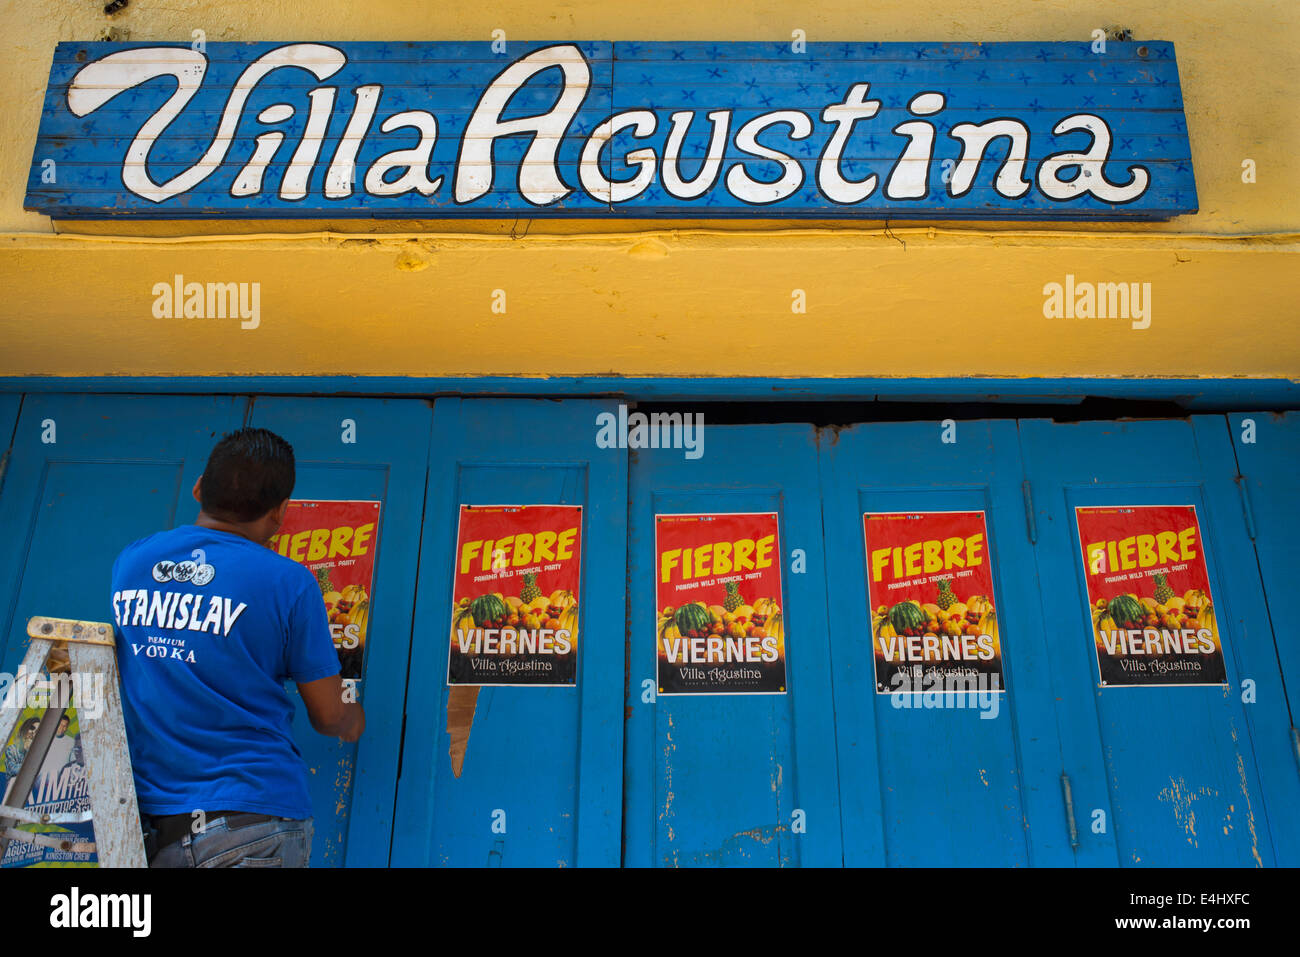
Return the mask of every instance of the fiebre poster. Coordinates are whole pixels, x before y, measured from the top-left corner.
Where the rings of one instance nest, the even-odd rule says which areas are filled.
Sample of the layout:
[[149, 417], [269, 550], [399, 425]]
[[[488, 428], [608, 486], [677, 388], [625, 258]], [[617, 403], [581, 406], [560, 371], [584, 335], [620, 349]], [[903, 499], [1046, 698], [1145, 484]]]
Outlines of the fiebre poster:
[[[88, 784], [76, 707], [70, 706], [65, 712], [23, 806], [28, 811], [45, 814], [89, 814], [91, 809]], [[15, 829], [38, 836], [41, 843], [13, 840], [7, 845], [0, 867], [97, 867], [97, 859], [93, 846], [94, 838], [93, 821], [82, 822], [59, 824], [15, 823]], [[17, 723], [0, 756], [0, 779], [3, 783], [3, 803], [9, 804], [17, 775], [31, 747], [45, 707], [45, 701], [32, 703], [27, 695], [19, 695], [15, 685], [6, 701], [6, 706], [0, 713], [11, 715], [10, 705], [20, 709]], [[44, 682], [49, 676], [43, 673], [36, 678]]]
[[365, 655], [381, 505], [379, 501], [294, 500], [290, 502], [283, 527], [270, 543], [273, 550], [305, 565], [316, 576], [325, 606], [333, 640], [339, 654], [341, 678], [359, 693]]
[[656, 605], [659, 610], [655, 626], [658, 694], [782, 694], [786, 692], [785, 628], [777, 513], [731, 513], [727, 514], [656, 514]]
[[1226, 681], [1226, 670], [1205, 557], [1205, 546], [1194, 506], [1119, 506], [1075, 508], [1090, 610], [1090, 630], [1098, 662], [1102, 687], [1168, 685], [1223, 685]]
[[448, 685], [571, 686], [576, 684], [581, 565], [582, 507], [567, 505], [461, 506], [453, 578]]
[[994, 571], [988, 545], [986, 519], [984, 511], [863, 514], [876, 691], [879, 695], [924, 692], [996, 692], [1006, 689], [994, 592]]

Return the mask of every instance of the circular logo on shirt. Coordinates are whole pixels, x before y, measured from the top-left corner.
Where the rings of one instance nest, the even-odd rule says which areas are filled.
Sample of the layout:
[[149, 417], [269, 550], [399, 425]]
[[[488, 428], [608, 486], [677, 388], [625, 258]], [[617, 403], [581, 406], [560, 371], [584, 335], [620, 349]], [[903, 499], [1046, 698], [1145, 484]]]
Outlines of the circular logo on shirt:
[[215, 569], [213, 565], [206, 563], [196, 565], [192, 578], [192, 584], [199, 586], [203, 586], [209, 583], [215, 575]]
[[175, 563], [166, 560], [162, 560], [155, 564], [152, 569], [152, 577], [156, 582], [163, 583], [171, 580]]
[[186, 560], [175, 564], [172, 573], [173, 579], [178, 582], [188, 582], [194, 577], [197, 567], [196, 563], [190, 560]]

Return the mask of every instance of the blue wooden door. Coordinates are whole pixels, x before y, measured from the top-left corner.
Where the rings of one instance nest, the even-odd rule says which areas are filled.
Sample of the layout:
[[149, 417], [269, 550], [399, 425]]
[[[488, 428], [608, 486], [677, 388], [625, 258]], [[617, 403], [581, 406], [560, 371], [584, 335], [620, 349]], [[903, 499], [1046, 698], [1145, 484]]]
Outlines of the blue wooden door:
[[[1061, 758], [1046, 661], [1047, 652], [1023, 504], [1022, 474], [1015, 421], [869, 424], [821, 434], [823, 498], [836, 724], [846, 866], [1070, 866], [1072, 862], [1059, 785]], [[871, 615], [867, 602], [868, 559], [864, 544], [864, 513], [917, 519], [915, 525], [933, 528], [937, 515], [953, 512], [983, 512], [988, 538], [980, 563], [991, 563], [995, 609], [1003, 660], [1000, 693], [990, 690], [937, 693], [894, 692], [878, 682]], [[972, 590], [951, 577], [951, 588], [964, 599]], [[919, 594], [932, 594], [936, 587], [929, 581]]]
[[[626, 451], [597, 445], [598, 415], [618, 409], [609, 401], [439, 400], [435, 403], [412, 650], [406, 693], [406, 723], [391, 858], [394, 866], [618, 866], [621, 810], [622, 709], [625, 605]], [[448, 629], [460, 505], [582, 505], [582, 570], [576, 687], [448, 687]], [[457, 733], [457, 756], [453, 762], [451, 725]]]
[[190, 494], [214, 444], [224, 432], [240, 427], [248, 400], [231, 397], [158, 397], [37, 394], [24, 397], [0, 500], [0, 586], [0, 637], [3, 641], [3, 669], [12, 673], [22, 658], [26, 643], [26, 620], [33, 615], [111, 621], [110, 582], [112, 564], [123, 547], [134, 540], [191, 520], [198, 509]]
[[248, 424], [278, 432], [294, 446], [296, 466], [295, 500], [380, 501], [380, 517], [359, 699], [366, 709], [367, 728], [359, 743], [347, 744], [312, 730], [295, 687], [290, 687], [297, 744], [308, 765], [314, 817], [313, 866], [384, 866], [388, 864], [419, 549], [420, 527], [428, 459], [432, 409], [426, 401], [341, 398], [257, 398]]
[[[1297, 589], [1297, 543], [1300, 531], [1300, 413], [1231, 413], [1225, 422], [1234, 447], [1240, 479], [1236, 482], [1256, 550], [1274, 644], [1289, 705], [1289, 733], [1285, 741], [1275, 723], [1269, 725], [1270, 740], [1261, 746], [1274, 761], [1289, 744], [1291, 755], [1300, 766], [1300, 651], [1289, 616], [1290, 602]], [[1282, 843], [1291, 850], [1281, 856], [1280, 864], [1300, 866], [1300, 818], [1290, 812], [1276, 815], [1275, 827], [1286, 832]], [[1194, 419], [1197, 429], [1218, 432], [1224, 425], [1225, 417], [1205, 416]], [[1279, 691], [1266, 674], [1259, 693], [1278, 697]]]
[[[1234, 413], [1226, 417], [1240, 475], [1243, 501], [1258, 557], [1275, 644], [1286, 683], [1293, 724], [1300, 713], [1300, 641], [1294, 640], [1295, 630], [1289, 619], [1289, 603], [1300, 588], [1297, 579], [1297, 553], [1300, 549], [1300, 413]], [[1218, 430], [1225, 420], [1221, 416], [1203, 416], [1195, 419], [1197, 427]], [[1300, 761], [1300, 744], [1296, 756]]]
[[[832, 714], [817, 449], [813, 427], [804, 425], [706, 426], [703, 457], [687, 459], [682, 449], [641, 449], [631, 463], [631, 506], [628, 534], [628, 672], [625, 780], [625, 864], [629, 866], [838, 866], [842, 862]], [[787, 690], [779, 694], [657, 694], [655, 515], [777, 513], [784, 597]]]
[[[1224, 426], [1195, 428], [1188, 420], [1062, 424], [1034, 420], [1020, 422], [1021, 444], [1033, 505], [1038, 579], [1066, 770], [1070, 779], [1079, 834], [1078, 863], [1108, 866], [1265, 866], [1296, 861], [1293, 833], [1282, 823], [1300, 802], [1296, 770], [1285, 747], [1287, 715], [1257, 569], [1235, 483], [1232, 446]], [[1079, 507], [1195, 506], [1226, 665], [1226, 684], [1205, 686], [1150, 685], [1134, 687], [1103, 687], [1090, 631], [1090, 599], [1086, 591], [1075, 511]], [[1254, 697], [1245, 694], [1247, 678], [1256, 688]]]

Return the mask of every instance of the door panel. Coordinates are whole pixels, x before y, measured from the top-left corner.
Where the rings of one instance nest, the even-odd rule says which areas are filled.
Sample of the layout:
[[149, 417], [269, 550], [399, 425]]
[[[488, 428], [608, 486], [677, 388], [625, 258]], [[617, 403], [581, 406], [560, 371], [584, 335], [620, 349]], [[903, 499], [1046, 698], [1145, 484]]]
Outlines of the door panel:
[[[1233, 413], [1226, 418], [1252, 519], [1253, 533], [1275, 644], [1286, 683], [1293, 723], [1300, 712], [1300, 643], [1290, 622], [1289, 600], [1297, 593], [1297, 544], [1300, 540], [1300, 413], [1284, 413]], [[1224, 420], [1219, 416], [1203, 416], [1195, 419], [1197, 426], [1214, 429]]]
[[[1300, 531], [1300, 475], [1300, 413], [1234, 413], [1225, 418], [1241, 477], [1232, 489], [1224, 476], [1222, 495], [1229, 500], [1234, 492], [1243, 496], [1247, 508], [1277, 662], [1281, 673], [1281, 687], [1274, 670], [1261, 661], [1253, 676], [1257, 684], [1256, 706], [1281, 707], [1284, 695], [1289, 705], [1286, 716], [1266, 723], [1257, 722], [1258, 758], [1271, 788], [1283, 789], [1298, 780], [1296, 772], [1300, 761], [1300, 720], [1300, 642], [1290, 621], [1289, 601], [1296, 591], [1297, 542]], [[1300, 818], [1290, 811], [1300, 805], [1295, 793], [1279, 790], [1279, 798], [1270, 801], [1270, 821], [1279, 850], [1279, 863], [1293, 867], [1300, 864]], [[1225, 423], [1224, 417], [1206, 416], [1193, 418], [1198, 433], [1221, 434]], [[1249, 567], [1251, 558], [1248, 552], [1239, 557], [1243, 568]]]
[[[950, 442], [942, 441], [939, 423], [874, 423], [822, 434], [822, 484], [828, 557], [827, 601], [840, 625], [831, 631], [846, 866], [1072, 865], [1059, 786], [1060, 753], [1048, 679], [1042, 623], [1023, 508], [1021, 467], [1014, 422], [960, 422]], [[1000, 694], [959, 692], [945, 695], [877, 694], [863, 524], [863, 513], [906, 513], [984, 511], [994, 578], [994, 600], [1001, 637], [1005, 690]]]
[[[1277, 863], [1281, 847], [1270, 821], [1285, 808], [1295, 806], [1295, 768], [1286, 780], [1275, 758], [1256, 759], [1261, 741], [1274, 739], [1283, 731], [1280, 692], [1268, 703], [1242, 704], [1242, 678], [1254, 677], [1262, 688], [1276, 688], [1276, 668], [1255, 567], [1243, 560], [1250, 554], [1239, 502], [1231, 492], [1232, 452], [1223, 431], [1196, 430], [1186, 421], [1088, 423], [1061, 425], [1038, 420], [1021, 422], [1021, 443], [1035, 511], [1038, 569], [1055, 687], [1060, 709], [1066, 770], [1071, 776], [1080, 837], [1079, 862], [1113, 865], [1117, 862], [1090, 825], [1102, 811], [1123, 866], [1267, 866]], [[1082, 572], [1075, 508], [1105, 505], [1190, 505], [1196, 508], [1227, 670], [1227, 686], [1101, 687], [1089, 629], [1090, 604]]]
[[[630, 608], [625, 787], [625, 865], [634, 866], [838, 866], [842, 863], [825, 611], [824, 570], [815, 435], [810, 426], [709, 426], [704, 457], [691, 461], [678, 449], [639, 450], [631, 466], [631, 514], [628, 540]], [[777, 512], [779, 517], [787, 677], [786, 694], [655, 695], [656, 667], [655, 514]], [[802, 553], [807, 568], [792, 567], [791, 555]]]
[[249, 423], [281, 434], [294, 447], [296, 466], [295, 500], [381, 500], [380, 517], [360, 699], [366, 710], [366, 731], [359, 742], [349, 744], [312, 730], [295, 687], [290, 686], [296, 742], [307, 763], [314, 815], [313, 866], [384, 866], [388, 864], [417, 567], [432, 411], [428, 403], [420, 400], [329, 398], [258, 398], [253, 405]]
[[[596, 446], [597, 414], [617, 411], [617, 404], [602, 401], [438, 400], [435, 406], [416, 610], [417, 627], [410, 658], [405, 729], [392, 854], [394, 866], [618, 866], [621, 800], [623, 635], [625, 616], [626, 451]], [[460, 729], [468, 716], [468, 738], [459, 775], [453, 771], [448, 723], [448, 643], [454, 555], [460, 505], [570, 504], [584, 506], [577, 687], [482, 687], [476, 695], [459, 686], [453, 718]]]
[[213, 445], [224, 432], [240, 427], [248, 400], [231, 397], [160, 397], [42, 394], [25, 396], [0, 502], [0, 588], [4, 670], [14, 672], [24, 653], [27, 619], [33, 615], [111, 621], [110, 582], [112, 565], [121, 549], [136, 539], [192, 520], [198, 508], [190, 493]]

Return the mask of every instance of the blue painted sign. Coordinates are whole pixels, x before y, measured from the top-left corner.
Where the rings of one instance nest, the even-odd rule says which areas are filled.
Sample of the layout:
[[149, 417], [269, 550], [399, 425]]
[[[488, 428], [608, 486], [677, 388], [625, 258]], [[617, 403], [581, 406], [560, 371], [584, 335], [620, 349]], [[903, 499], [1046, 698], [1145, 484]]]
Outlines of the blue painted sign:
[[214, 43], [201, 50], [178, 44], [59, 43], [55, 53], [28, 184], [25, 207], [56, 217], [366, 217], [605, 216], [1068, 219], [1161, 219], [1197, 211], [1197, 198], [1173, 44], [1157, 42], [1047, 43], [500, 43]]

